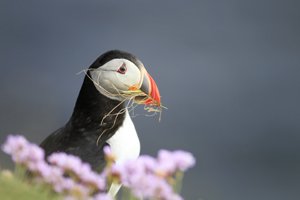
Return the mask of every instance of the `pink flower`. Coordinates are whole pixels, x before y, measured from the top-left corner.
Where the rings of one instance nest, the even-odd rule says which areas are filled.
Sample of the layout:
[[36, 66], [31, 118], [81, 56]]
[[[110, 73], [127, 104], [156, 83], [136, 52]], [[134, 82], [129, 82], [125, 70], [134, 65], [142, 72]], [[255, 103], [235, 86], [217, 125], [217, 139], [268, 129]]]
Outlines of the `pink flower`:
[[44, 152], [41, 148], [34, 144], [29, 143], [23, 136], [15, 135], [10, 135], [2, 147], [2, 150], [6, 153], [12, 156], [13, 161], [19, 164], [31, 165], [32, 168], [34, 164], [35, 163], [44, 160]]
[[185, 151], [179, 150], [171, 152], [171, 151], [164, 150], [160, 150], [158, 153], [158, 161], [157, 172], [160, 174], [164, 174], [168, 175], [174, 174], [177, 170], [181, 171], [185, 171], [189, 168], [195, 165], [195, 159], [191, 153]]
[[113, 200], [113, 199], [109, 194], [103, 193], [98, 193], [100, 194], [96, 194], [93, 199], [94, 200]]
[[54, 153], [48, 157], [48, 161], [52, 164], [64, 170], [67, 174], [71, 174], [75, 175], [78, 179], [79, 181], [88, 186], [92, 186], [98, 190], [103, 191], [105, 190], [105, 178], [102, 176], [98, 174], [93, 171], [92, 170], [89, 164], [85, 163], [82, 162], [78, 157], [71, 155], [70, 155], [63, 153]]
[[11, 155], [17, 152], [22, 150], [22, 149], [28, 145], [28, 141], [22, 136], [16, 135], [9, 135], [6, 141], [2, 147], [2, 150], [6, 153], [10, 155]]
[[30, 143], [22, 136], [14, 135], [10, 135], [2, 147], [2, 150], [8, 154], [11, 155], [12, 159], [14, 162], [27, 168], [31, 172], [40, 174], [41, 171], [46, 169], [48, 166], [44, 159], [44, 151], [38, 146], [34, 144]]
[[[112, 166], [110, 172], [108, 169], [108, 176], [116, 176], [120, 178], [121, 183], [132, 191], [135, 196], [139, 198], [152, 199], [175, 200], [180, 200], [183, 198], [175, 193], [171, 185], [167, 181], [168, 178], [173, 178], [174, 174], [178, 171], [184, 171], [191, 167], [195, 164], [195, 159], [190, 153], [183, 151], [175, 151], [173, 152], [165, 150], [160, 150], [158, 154], [157, 160], [149, 156], [141, 156], [135, 160], [128, 160], [120, 164], [116, 163]], [[113, 153], [107, 150], [108, 155]]]
[[189, 168], [193, 167], [194, 166], [196, 162], [195, 159], [191, 153], [180, 150], [178, 150], [173, 152], [173, 158], [177, 169], [179, 169], [181, 171], [185, 171]]
[[107, 146], [104, 146], [103, 150], [106, 156], [114, 155], [113, 154], [111, 150], [110, 146], [106, 145]]
[[77, 157], [73, 155], [68, 155], [64, 153], [52, 153], [48, 158], [49, 163], [50, 163], [59, 167], [65, 170], [66, 171], [70, 171], [76, 174], [80, 174], [80, 171], [82, 163], [81, 160]]
[[114, 181], [120, 183], [129, 188], [136, 197], [147, 199], [176, 200], [182, 200], [182, 197], [175, 193], [170, 183], [174, 179], [174, 175], [179, 171], [183, 172], [195, 165], [195, 159], [191, 153], [179, 150], [175, 151], [160, 150], [156, 159], [149, 156], [141, 156], [135, 160], [128, 160], [122, 163], [114, 163], [114, 156], [111, 150], [107, 145], [104, 149], [108, 163], [109, 163], [102, 174], [98, 174], [92, 170], [89, 164], [83, 162], [76, 156], [63, 153], [54, 153], [48, 157], [49, 164], [44, 159], [44, 152], [39, 146], [30, 143], [22, 136], [9, 136], [2, 148], [3, 151], [10, 155], [15, 162], [25, 167], [32, 172], [33, 180], [37, 183], [48, 184], [55, 192], [64, 194], [66, 200], [78, 199], [97, 200], [110, 200], [113, 198], [107, 194], [103, 193], [106, 189], [106, 180], [108, 176]]

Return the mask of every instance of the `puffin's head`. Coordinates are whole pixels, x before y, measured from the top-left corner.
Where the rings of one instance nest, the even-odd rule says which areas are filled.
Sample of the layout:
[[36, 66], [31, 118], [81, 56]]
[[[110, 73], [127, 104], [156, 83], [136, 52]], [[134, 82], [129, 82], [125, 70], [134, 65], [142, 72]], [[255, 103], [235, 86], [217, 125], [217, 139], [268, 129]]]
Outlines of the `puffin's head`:
[[149, 105], [154, 106], [160, 106], [160, 96], [158, 88], [155, 82], [146, 70], [142, 62], [133, 55], [129, 53], [117, 50], [107, 52], [102, 55], [90, 66], [88, 75], [93, 82], [98, 91], [109, 98], [116, 100], [123, 101], [127, 99], [133, 99], [136, 103]]

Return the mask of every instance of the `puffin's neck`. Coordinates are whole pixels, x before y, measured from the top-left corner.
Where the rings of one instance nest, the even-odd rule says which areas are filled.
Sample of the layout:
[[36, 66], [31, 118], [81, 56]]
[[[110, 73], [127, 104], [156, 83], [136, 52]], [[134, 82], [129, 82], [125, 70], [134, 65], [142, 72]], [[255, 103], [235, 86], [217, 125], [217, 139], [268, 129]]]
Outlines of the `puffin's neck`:
[[[80, 134], [80, 132], [97, 132], [102, 130], [109, 129], [112, 134], [121, 126], [124, 120], [124, 113], [122, 113], [115, 115], [124, 109], [124, 103], [120, 103], [119, 101], [110, 99], [99, 92], [94, 85], [94, 83], [86, 76], [85, 76], [83, 84], [76, 102], [74, 110], [70, 120], [67, 125], [74, 132], [77, 134]], [[106, 117], [105, 116], [113, 110], [115, 110], [110, 115]], [[105, 117], [105, 121], [104, 119], [101, 125], [101, 120]]]

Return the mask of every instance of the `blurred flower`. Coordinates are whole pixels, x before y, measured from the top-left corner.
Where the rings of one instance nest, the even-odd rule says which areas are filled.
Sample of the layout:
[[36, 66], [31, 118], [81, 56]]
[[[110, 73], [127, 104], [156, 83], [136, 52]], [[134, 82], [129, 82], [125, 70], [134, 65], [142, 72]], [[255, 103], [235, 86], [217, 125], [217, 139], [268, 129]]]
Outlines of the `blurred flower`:
[[178, 174], [181, 174], [189, 168], [195, 165], [195, 159], [191, 153], [179, 150], [175, 151], [159, 150], [157, 158], [144, 155], [134, 160], [127, 160], [121, 163], [116, 163], [114, 155], [109, 146], [104, 146], [104, 150], [107, 166], [101, 175], [91, 170], [90, 165], [81, 161], [78, 157], [64, 153], [54, 153], [48, 157], [48, 164], [45, 160], [44, 152], [39, 146], [30, 143], [22, 136], [15, 136], [13, 135], [8, 137], [5, 143], [2, 147], [3, 151], [10, 155], [15, 163], [21, 165], [33, 174], [31, 177], [37, 184], [45, 184], [49, 186], [57, 193], [63, 194], [65, 200], [75, 200], [79, 199], [94, 200], [113, 200], [111, 196], [102, 192], [106, 191], [107, 183], [114, 183], [121, 184], [130, 189], [132, 193], [136, 198], [145, 199], [172, 200], [180, 200], [183, 198], [175, 192], [174, 189], [178, 180]]
[[185, 151], [179, 150], [177, 150], [173, 152], [173, 158], [177, 169], [181, 171], [185, 171], [190, 168], [194, 166], [196, 162], [195, 159], [191, 153]]
[[9, 135], [6, 141], [2, 147], [2, 150], [6, 153], [11, 155], [16, 152], [21, 150], [26, 146], [28, 145], [28, 141], [22, 136], [18, 135]]
[[106, 159], [108, 165], [111, 165], [114, 161], [115, 163], [116, 158], [114, 154], [112, 152], [110, 146], [106, 145], [107, 146], [104, 146], [103, 150], [105, 155], [105, 159]]
[[105, 177], [102, 175], [96, 173], [92, 171], [90, 167], [86, 167], [86, 164], [83, 164], [82, 167], [81, 173], [82, 174], [78, 175], [80, 181], [87, 185], [92, 187], [96, 189], [97, 190], [104, 191], [106, 188], [106, 184]]
[[48, 157], [47, 160], [53, 165], [55, 165], [63, 169], [64, 169], [65, 172], [69, 171], [77, 175], [78, 174], [80, 174], [80, 171], [82, 163], [80, 159], [77, 157], [72, 155], [68, 155], [65, 153], [54, 153]]
[[98, 193], [100, 194], [96, 194], [93, 199], [94, 200], [113, 200], [113, 199], [109, 194], [103, 193]]
[[105, 189], [105, 178], [102, 176], [98, 174], [93, 171], [92, 170], [89, 164], [85, 163], [82, 162], [78, 157], [71, 155], [70, 155], [63, 153], [54, 153], [48, 157], [48, 162], [64, 170], [64, 172], [72, 176], [72, 175], [81, 182], [88, 186], [90, 186], [95, 189], [97, 190], [104, 191]]
[[179, 150], [173, 152], [165, 150], [159, 150], [158, 155], [158, 164], [156, 170], [157, 173], [162, 176], [165, 176], [173, 174], [178, 170], [183, 172], [187, 170], [189, 168], [195, 165], [195, 159], [192, 155], [191, 153], [185, 151]]
[[153, 172], [156, 168], [158, 164], [157, 160], [152, 157], [145, 155], [143, 155], [139, 157], [136, 161], [136, 163], [137, 165], [142, 167], [145, 172]]
[[73, 186], [70, 191], [71, 195], [77, 199], [88, 199], [88, 198], [90, 195], [90, 190], [89, 188], [84, 186], [85, 185], [77, 184]]
[[178, 151], [172, 152], [165, 150], [161, 150], [158, 155], [157, 160], [149, 156], [141, 156], [135, 160], [128, 160], [122, 163], [116, 163], [112, 166], [108, 176], [112, 177], [112, 180], [117, 180], [117, 183], [121, 183], [132, 191], [135, 196], [142, 199], [150, 199], [179, 200], [183, 198], [175, 193], [171, 185], [167, 182], [167, 178], [173, 177], [177, 170], [183, 171], [195, 164], [194, 157], [190, 154], [186, 152], [182, 151]]
[[33, 168], [34, 168], [34, 164], [40, 161], [44, 160], [44, 152], [41, 148], [34, 144], [29, 143], [23, 136], [15, 135], [9, 135], [5, 143], [2, 147], [2, 150], [6, 153], [12, 156], [13, 161], [19, 164], [31, 165], [29, 166]]
[[158, 153], [158, 159], [157, 157], [158, 162], [157, 166], [155, 170], [155, 171], [159, 176], [166, 177], [172, 175], [176, 170], [176, 165], [173, 158], [173, 154], [169, 151], [165, 150], [160, 150]]

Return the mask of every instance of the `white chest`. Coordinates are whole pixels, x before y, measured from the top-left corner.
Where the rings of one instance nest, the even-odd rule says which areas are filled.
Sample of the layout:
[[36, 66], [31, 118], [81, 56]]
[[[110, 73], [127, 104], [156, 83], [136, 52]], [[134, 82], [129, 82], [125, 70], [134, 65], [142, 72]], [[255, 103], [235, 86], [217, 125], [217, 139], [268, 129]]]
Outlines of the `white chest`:
[[140, 153], [140, 143], [136, 130], [132, 121], [129, 115], [128, 111], [126, 111], [125, 117], [124, 121], [122, 125], [119, 129], [107, 142], [110, 146], [112, 152], [116, 157], [116, 162], [119, 163], [124, 161], [125, 160], [130, 159], [134, 159], [138, 157]]

